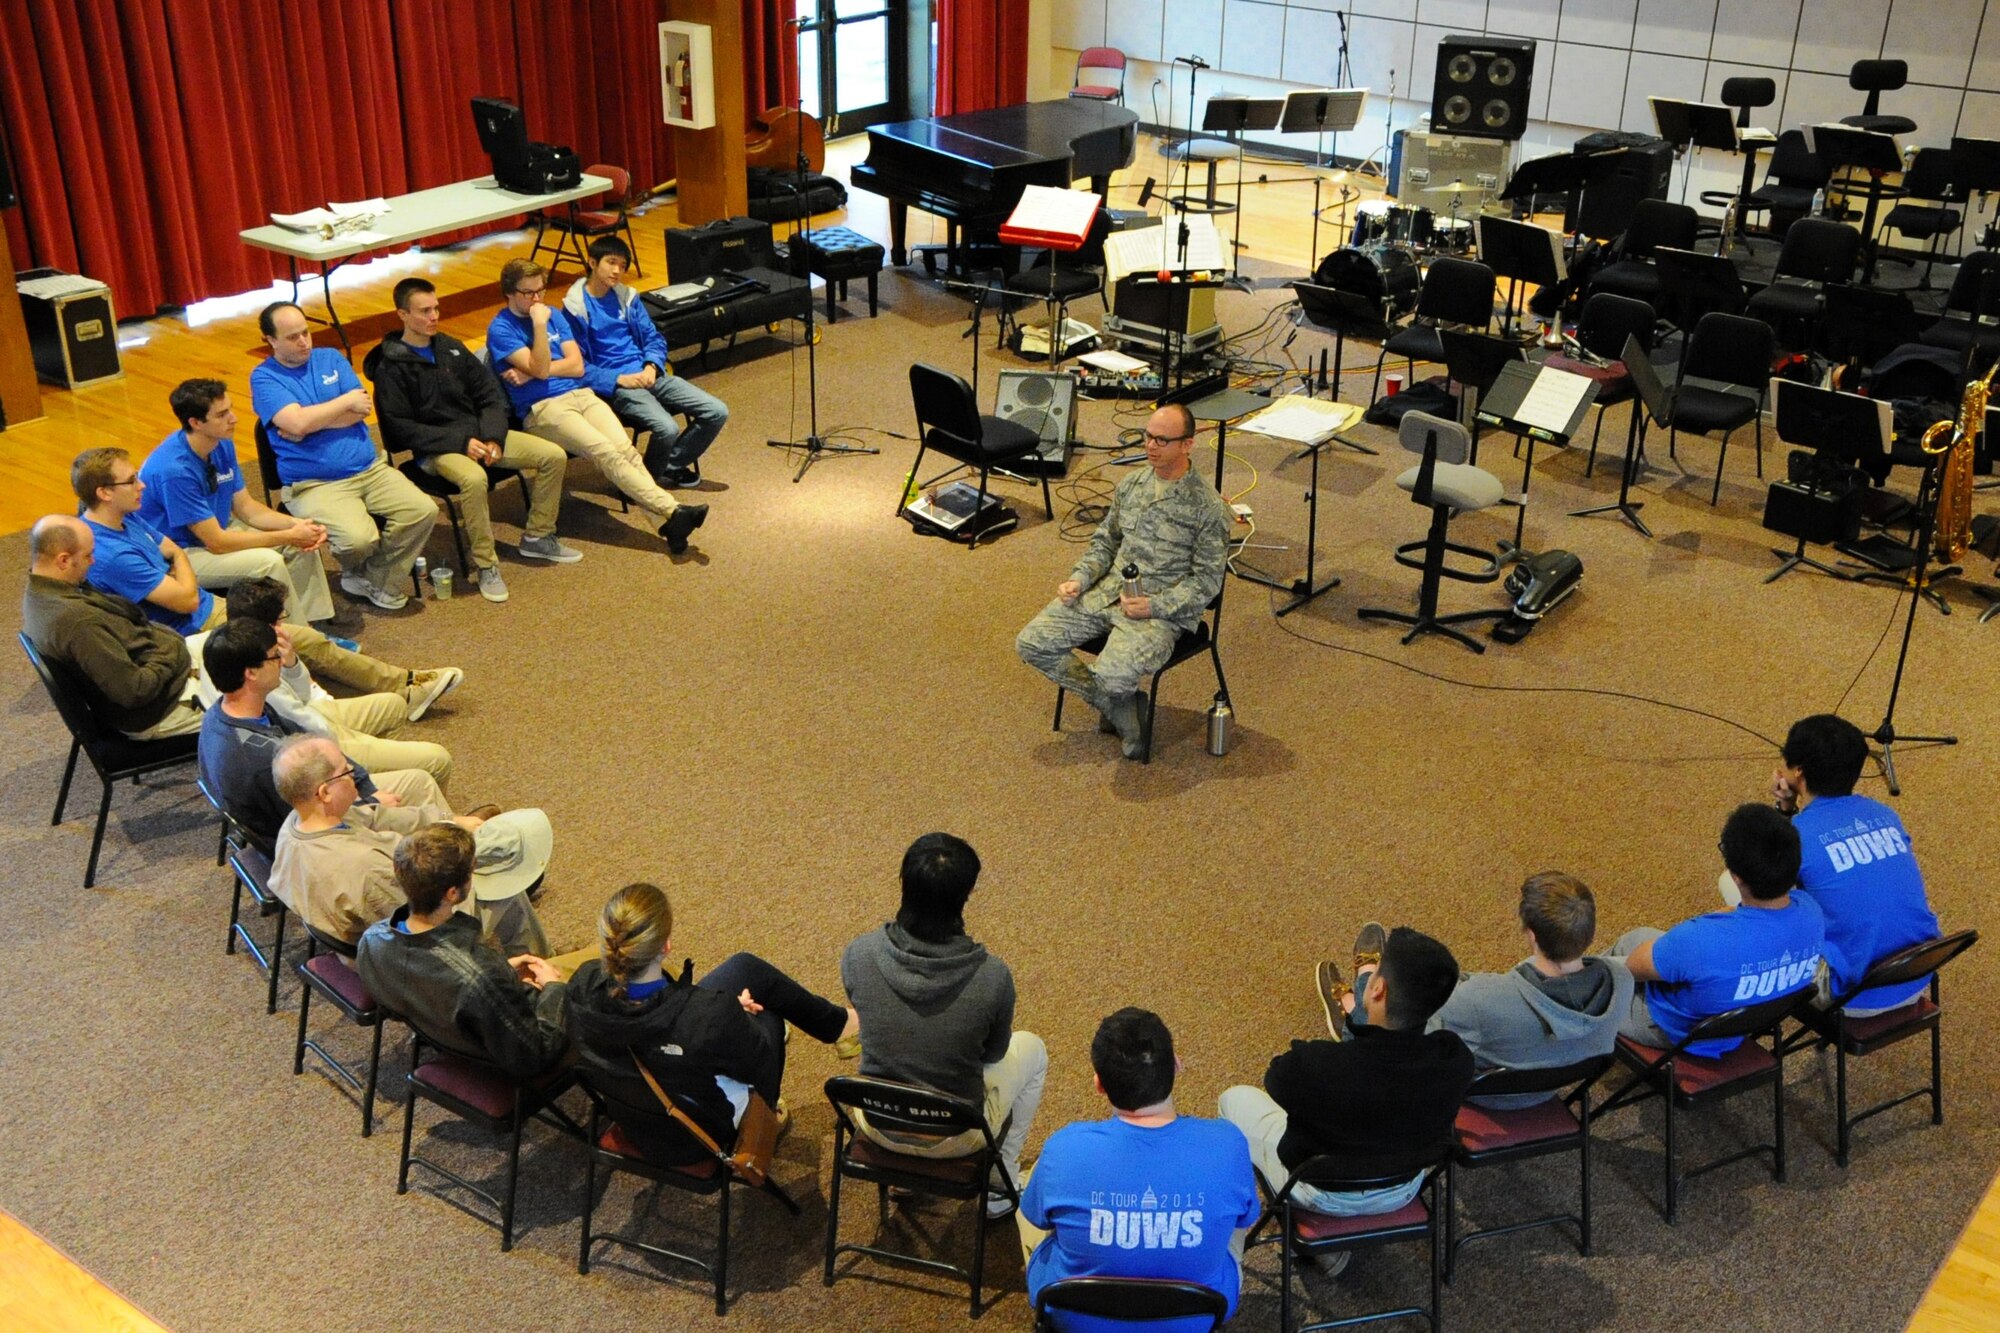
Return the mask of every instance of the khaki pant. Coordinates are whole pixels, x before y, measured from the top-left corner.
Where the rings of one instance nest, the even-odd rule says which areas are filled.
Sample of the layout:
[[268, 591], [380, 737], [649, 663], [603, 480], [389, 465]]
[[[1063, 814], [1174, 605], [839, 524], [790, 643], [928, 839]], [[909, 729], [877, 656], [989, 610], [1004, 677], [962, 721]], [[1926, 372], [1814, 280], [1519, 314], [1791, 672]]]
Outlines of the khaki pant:
[[[500, 460], [491, 466], [520, 471], [529, 509], [523, 531], [526, 537], [547, 537], [555, 533], [568, 457], [560, 445], [519, 431], [508, 431]], [[482, 569], [497, 566], [498, 558], [491, 530], [486, 469], [462, 453], [427, 456], [424, 467], [458, 489], [456, 501], [475, 565]]]
[[430, 776], [440, 790], [448, 786], [453, 770], [453, 759], [445, 748], [432, 742], [392, 739], [392, 735], [407, 719], [408, 702], [401, 693], [379, 693], [344, 699], [322, 700], [315, 709], [328, 724], [343, 753], [372, 772], [420, 771]]
[[[377, 588], [393, 589], [406, 578], [438, 518], [437, 505], [399, 472], [389, 467], [378, 453], [376, 461], [357, 475], [335, 481], [300, 481], [289, 485], [286, 505], [293, 514], [322, 523], [328, 530], [328, 544], [344, 573], [358, 575]], [[384, 520], [379, 533], [374, 517]]]
[[662, 521], [673, 513], [680, 502], [656, 484], [611, 407], [589, 389], [577, 389], [536, 402], [524, 421], [528, 432], [558, 444], [571, 455], [589, 458], [609, 483], [631, 500]]
[[[187, 547], [189, 562], [201, 587], [224, 592], [239, 581], [266, 576], [288, 585], [291, 591], [288, 607], [291, 618], [307, 622], [328, 620], [335, 614], [319, 550], [301, 551], [292, 547], [265, 547], [218, 554], [199, 546]], [[240, 532], [256, 531], [239, 520], [232, 520], [228, 530]]]
[[[401, 693], [409, 683], [410, 674], [408, 670], [341, 647], [319, 631], [303, 624], [283, 622], [297, 655], [317, 682], [334, 684], [366, 694]], [[211, 632], [227, 620], [226, 604], [217, 598], [207, 621], [195, 633]]]
[[[986, 1090], [984, 1110], [988, 1129], [996, 1138], [1002, 1164], [1017, 1187], [1021, 1177], [1020, 1159], [1043, 1094], [1048, 1065], [1046, 1045], [1034, 1032], [1015, 1031], [1001, 1059], [984, 1067]], [[871, 1140], [895, 1152], [932, 1160], [969, 1156], [983, 1147], [984, 1137], [974, 1130], [947, 1137], [918, 1136], [875, 1129], [860, 1111], [853, 1112], [858, 1129]]]

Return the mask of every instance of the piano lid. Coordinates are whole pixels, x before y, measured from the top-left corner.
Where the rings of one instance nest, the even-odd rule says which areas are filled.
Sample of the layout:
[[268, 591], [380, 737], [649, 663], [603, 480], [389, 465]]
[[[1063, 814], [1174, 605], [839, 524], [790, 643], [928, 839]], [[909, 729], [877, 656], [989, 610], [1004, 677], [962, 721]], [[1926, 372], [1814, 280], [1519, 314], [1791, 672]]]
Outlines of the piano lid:
[[1067, 98], [875, 126], [869, 130], [871, 137], [901, 140], [963, 159], [1003, 166], [1073, 157], [1078, 140], [1108, 133], [1121, 137], [1134, 132], [1139, 117], [1134, 110], [1099, 101]]

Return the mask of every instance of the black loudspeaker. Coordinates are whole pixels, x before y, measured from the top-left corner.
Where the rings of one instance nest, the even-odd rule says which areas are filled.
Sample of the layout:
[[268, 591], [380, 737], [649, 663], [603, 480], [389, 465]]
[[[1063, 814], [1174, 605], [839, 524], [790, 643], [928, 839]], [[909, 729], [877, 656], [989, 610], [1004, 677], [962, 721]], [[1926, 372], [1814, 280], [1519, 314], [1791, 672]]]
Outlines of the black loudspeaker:
[[1058, 474], [1066, 472], [1071, 445], [1074, 439], [1077, 380], [1072, 372], [1001, 371], [999, 378], [995, 413], [1002, 418], [1034, 430], [1042, 440], [1035, 454], [1045, 469]]
[[1581, 230], [1587, 236], [1607, 239], [1623, 232], [1629, 225], [1637, 203], [1644, 199], [1667, 200], [1674, 159], [1672, 146], [1656, 136], [1633, 132], [1598, 132], [1579, 139], [1572, 148], [1577, 155], [1622, 148], [1628, 150], [1617, 159], [1607, 179], [1584, 190], [1580, 216], [1573, 196], [1565, 208], [1565, 230]]
[[1437, 55], [1430, 129], [1439, 134], [1517, 140], [1524, 136], [1536, 43], [1533, 39], [1457, 35], [1441, 38]]
[[674, 282], [688, 282], [725, 272], [740, 273], [748, 267], [783, 268], [777, 259], [770, 222], [748, 217], [734, 217], [697, 227], [669, 228], [665, 234], [668, 275]]

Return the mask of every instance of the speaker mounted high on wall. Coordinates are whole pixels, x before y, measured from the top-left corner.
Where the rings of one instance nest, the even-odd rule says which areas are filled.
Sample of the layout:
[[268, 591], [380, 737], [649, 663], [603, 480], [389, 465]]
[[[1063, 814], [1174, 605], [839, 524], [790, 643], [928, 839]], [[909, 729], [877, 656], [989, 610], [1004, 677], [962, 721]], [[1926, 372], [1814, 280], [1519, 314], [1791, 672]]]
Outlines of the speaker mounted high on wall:
[[1071, 446], [1074, 440], [1078, 382], [1073, 372], [1001, 371], [997, 393], [996, 414], [1002, 418], [1035, 431], [1041, 442], [1030, 459], [1038, 460], [1040, 470], [1059, 475], [1066, 472]]
[[1456, 35], [1442, 37], [1438, 48], [1430, 125], [1433, 133], [1518, 141], [1525, 133], [1536, 44], [1535, 40], [1503, 37]]

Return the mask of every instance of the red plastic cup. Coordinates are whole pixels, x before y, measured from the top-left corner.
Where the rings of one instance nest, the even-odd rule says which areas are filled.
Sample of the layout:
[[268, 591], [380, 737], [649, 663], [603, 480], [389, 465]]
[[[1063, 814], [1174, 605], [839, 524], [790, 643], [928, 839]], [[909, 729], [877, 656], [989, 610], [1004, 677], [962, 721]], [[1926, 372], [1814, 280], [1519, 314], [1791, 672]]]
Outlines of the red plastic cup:
[[1401, 373], [1391, 373], [1386, 375], [1384, 380], [1385, 392], [1387, 396], [1395, 396], [1402, 390], [1404, 378]]

